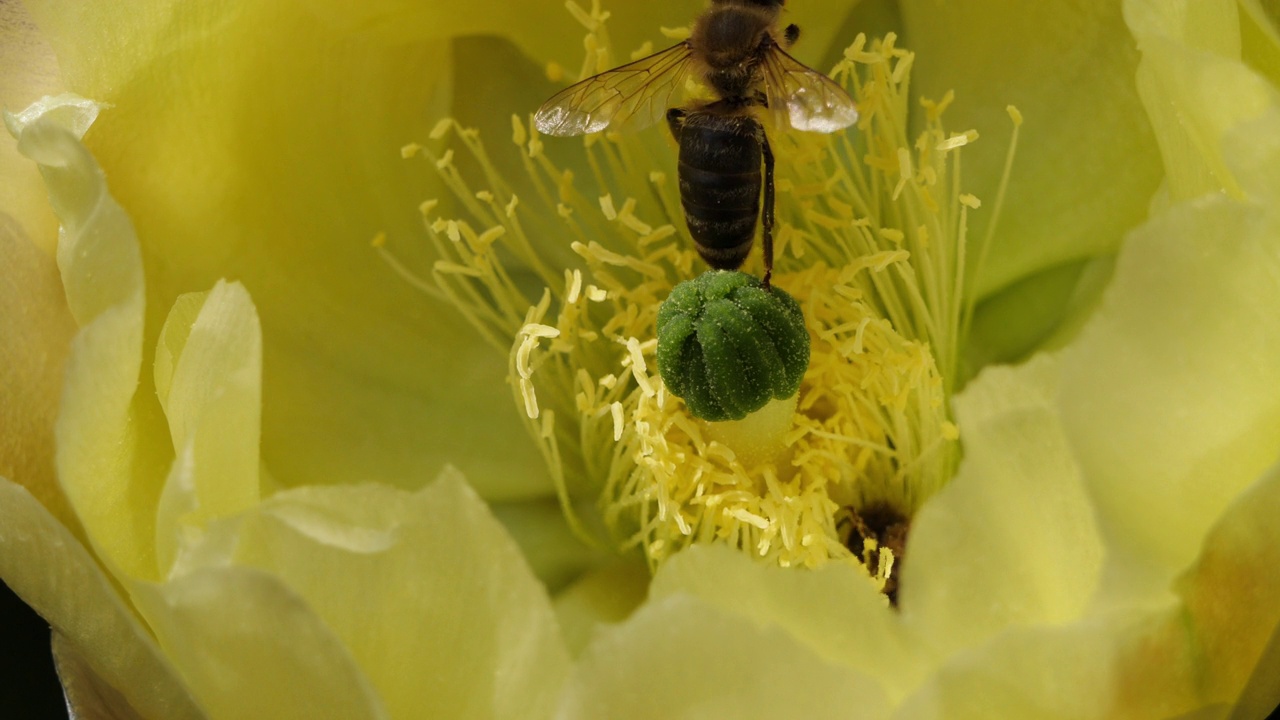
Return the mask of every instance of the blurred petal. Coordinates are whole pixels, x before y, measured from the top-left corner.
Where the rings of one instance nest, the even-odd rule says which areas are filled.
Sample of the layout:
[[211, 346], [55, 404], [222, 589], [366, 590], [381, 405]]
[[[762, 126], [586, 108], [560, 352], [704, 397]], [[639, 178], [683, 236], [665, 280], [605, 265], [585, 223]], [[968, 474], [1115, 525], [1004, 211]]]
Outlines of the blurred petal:
[[248, 568], [204, 568], [160, 586], [135, 585], [134, 596], [170, 660], [177, 666], [213, 718], [271, 719], [285, 717], [357, 719], [388, 717], [368, 681], [342, 643], [308, 605], [275, 576]]
[[999, 225], [977, 291], [980, 297], [1041, 270], [1117, 250], [1124, 232], [1143, 218], [1161, 176], [1160, 160], [1133, 81], [1138, 57], [1116, 2], [1104, 0], [1040, 2], [1032, 14], [1017, 0], [946, 3], [933, 0], [902, 0], [906, 43], [920, 51], [913, 74], [916, 92], [936, 100], [953, 89], [957, 100], [947, 112], [948, 125], [959, 130], [976, 128], [984, 139], [964, 150], [964, 187], [983, 199], [983, 208], [971, 215], [972, 237], [982, 238], [1001, 172], [1010, 124], [1004, 108], [1014, 104], [1026, 119]]
[[[394, 717], [547, 717], [569, 663], [546, 591], [533, 576], [518, 548], [480, 500], [453, 471], [415, 494], [380, 485], [299, 488], [278, 493], [243, 516], [212, 524], [203, 540], [195, 542], [175, 565], [174, 576], [199, 575], [233, 563], [266, 572], [292, 590], [346, 649], [380, 696], [388, 714]], [[232, 622], [218, 616], [218, 602], [201, 603], [204, 620], [192, 615], [183, 632], [193, 632], [204, 624]], [[177, 635], [165, 645], [176, 652], [193, 643]], [[265, 633], [272, 625], [264, 616], [254, 623]], [[164, 610], [147, 607], [147, 615]], [[210, 593], [219, 586], [210, 579]]]
[[[438, 191], [416, 165], [401, 160], [399, 147], [427, 135], [435, 117], [444, 112], [450, 55], [443, 38], [458, 25], [414, 19], [431, 10], [417, 2], [408, 25], [385, 13], [377, 22], [333, 6], [316, 10], [306, 3], [179, 4], [157, 1], [122, 9], [114, 3], [49, 2], [32, 9], [57, 51], [69, 85], [112, 105], [87, 140], [110, 177], [113, 191], [135, 220], [148, 268], [149, 322], [155, 328], [178, 295], [231, 276], [244, 284], [254, 298], [264, 329], [263, 455], [266, 463], [283, 485], [377, 479], [416, 487], [448, 461], [464, 467], [488, 496], [511, 498], [551, 492], [532, 444], [517, 443], [496, 454], [491, 448], [523, 432], [509, 406], [504, 360], [482, 346], [458, 315], [399, 280], [368, 245], [380, 231], [414, 244], [411, 266], [431, 267], [417, 205]], [[491, 22], [512, 11], [493, 12]]]
[[923, 669], [910, 654], [906, 638], [892, 609], [862, 569], [849, 564], [831, 563], [812, 571], [799, 571], [765, 565], [722, 545], [696, 546], [678, 554], [660, 568], [649, 590], [653, 601], [685, 593], [724, 611], [744, 617], [761, 626], [775, 625], [828, 661], [840, 663], [876, 679], [890, 698], [897, 700], [918, 681]]
[[1051, 359], [1041, 356], [1021, 367], [988, 369], [954, 400], [958, 422], [965, 442], [965, 457], [955, 478], [916, 515], [908, 545], [901, 591], [903, 620], [943, 654], [979, 642], [1012, 625], [1065, 622], [1079, 617], [1092, 597], [1102, 565], [1103, 548], [1084, 483], [1056, 413], [1057, 368]]
[[648, 603], [622, 625], [601, 631], [579, 661], [562, 700], [558, 718], [694, 718], [717, 717], [752, 718], [848, 718], [852, 712], [859, 718], [887, 717], [885, 696], [875, 682], [848, 668], [830, 663], [779, 626], [762, 626], [751, 619], [723, 611], [694, 597], [678, 594]]
[[57, 255], [70, 312], [82, 329], [73, 342], [67, 364], [56, 434], [58, 477], [94, 548], [110, 568], [141, 577], [154, 577], [154, 510], [169, 451], [157, 424], [156, 405], [148, 383], [139, 386], [143, 331], [143, 282], [141, 261], [131, 221], [108, 192], [102, 171], [78, 139], [95, 119], [98, 105], [70, 95], [44, 99], [16, 116], [6, 115], [5, 122], [18, 141], [19, 151], [39, 164], [54, 208], [62, 224]]
[[[117, 696], [144, 718], [204, 718], [172, 667], [118, 593], [114, 585], [76, 539], [25, 490], [0, 477], [0, 578], [52, 625], [56, 634], [94, 673], [93, 683], [102, 683], [115, 689], [111, 694], [102, 689], [103, 695]], [[68, 688], [69, 696], [78, 691]]]
[[16, 220], [0, 213], [0, 268], [4, 268], [5, 280], [0, 285], [0, 382], [0, 428], [0, 476], [9, 477], [25, 487], [68, 528], [78, 526], [57, 482], [54, 464], [54, 428], [61, 389], [63, 365], [76, 327], [68, 311], [57, 269], [52, 259], [32, 243]]

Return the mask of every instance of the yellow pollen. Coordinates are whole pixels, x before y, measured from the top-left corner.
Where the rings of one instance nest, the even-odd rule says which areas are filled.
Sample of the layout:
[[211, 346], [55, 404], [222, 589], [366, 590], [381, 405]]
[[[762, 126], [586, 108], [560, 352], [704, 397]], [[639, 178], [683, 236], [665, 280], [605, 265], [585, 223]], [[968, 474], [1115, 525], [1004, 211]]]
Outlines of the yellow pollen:
[[614, 206], [612, 197], [609, 195], [605, 195], [600, 198], [600, 203], [601, 211], [608, 220], [617, 220], [618, 214]]

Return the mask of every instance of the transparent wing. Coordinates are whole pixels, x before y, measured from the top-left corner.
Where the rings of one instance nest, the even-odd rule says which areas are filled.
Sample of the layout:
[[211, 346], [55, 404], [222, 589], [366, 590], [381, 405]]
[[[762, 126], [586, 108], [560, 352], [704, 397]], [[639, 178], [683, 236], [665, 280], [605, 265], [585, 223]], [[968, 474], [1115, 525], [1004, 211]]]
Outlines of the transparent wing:
[[559, 136], [577, 135], [601, 131], [609, 126], [628, 126], [631, 130], [646, 127], [664, 116], [674, 95], [682, 86], [689, 65], [690, 49], [687, 42], [682, 42], [667, 49], [633, 62], [588, 78], [554, 95], [539, 108], [534, 117], [535, 127], [543, 134]]
[[854, 101], [842, 87], [825, 75], [802, 64], [775, 45], [766, 55], [762, 64], [765, 89], [769, 107], [777, 119], [798, 130], [831, 133], [849, 126], [857, 121], [858, 114]]

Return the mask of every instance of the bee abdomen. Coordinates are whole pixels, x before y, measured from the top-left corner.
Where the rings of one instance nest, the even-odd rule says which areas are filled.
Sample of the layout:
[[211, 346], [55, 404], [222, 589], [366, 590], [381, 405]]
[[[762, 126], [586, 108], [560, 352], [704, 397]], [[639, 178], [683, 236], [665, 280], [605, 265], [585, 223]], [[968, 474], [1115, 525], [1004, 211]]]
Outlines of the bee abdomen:
[[745, 261], [753, 242], [759, 209], [761, 182], [761, 148], [758, 123], [751, 117], [714, 115], [710, 113], [690, 113], [684, 124], [680, 137], [679, 179], [682, 204], [689, 230], [703, 259], [715, 269], [736, 269]]

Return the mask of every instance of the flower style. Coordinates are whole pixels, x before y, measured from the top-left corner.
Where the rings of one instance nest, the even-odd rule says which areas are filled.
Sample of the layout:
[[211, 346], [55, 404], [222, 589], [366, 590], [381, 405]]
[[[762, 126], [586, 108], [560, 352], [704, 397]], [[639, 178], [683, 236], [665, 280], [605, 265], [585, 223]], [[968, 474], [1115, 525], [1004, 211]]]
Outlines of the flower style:
[[[645, 717], [649, 716], [1164, 717], [1195, 712], [1258, 718], [1276, 702], [1280, 481], [1280, 365], [1280, 271], [1280, 42], [1274, 18], [1256, 1], [1045, 4], [1043, 17], [995, 0], [959, 8], [931, 2], [805, 3], [789, 9], [843, 80], [911, 71], [900, 96], [902, 137], [883, 155], [787, 135], [778, 284], [802, 302], [816, 355], [796, 405], [755, 428], [695, 425], [653, 376], [652, 316], [673, 279], [696, 275], [669, 184], [646, 163], [671, 155], [655, 135], [598, 139], [562, 152], [515, 127], [522, 153], [496, 151], [510, 117], [533, 107], [553, 87], [506, 42], [450, 35], [508, 31], [529, 57], [567, 61], [574, 28], [521, 6], [481, 2], [450, 12], [389, 0], [366, 9], [257, 3], [201, 11], [160, 0], [127, 15], [107, 4], [31, 5], [73, 94], [48, 98], [6, 119], [23, 161], [6, 158], [5, 254], [19, 290], [2, 294], [4, 323], [24, 339], [4, 375], [6, 435], [0, 505], [0, 576], [52, 623], [58, 669], [77, 717]], [[916, 138], [942, 116], [913, 98], [951, 98], [946, 126], [979, 129], [981, 142], [961, 134], [964, 175], [940, 186], [945, 232], [894, 253], [923, 223], [855, 204], [930, 187]], [[883, 500], [911, 518], [905, 563], [880, 532], [856, 536], [863, 500]], [[446, 114], [458, 153], [409, 146], [437, 160], [438, 176], [396, 157], [405, 140], [432, 134], [426, 117]], [[617, 3], [614, 47], [628, 47], [670, 16], [653, 4]], [[955, 282], [896, 316], [886, 279]], [[434, 267], [426, 297], [390, 276], [368, 238], [376, 236], [407, 275]], [[39, 167], [60, 227], [54, 274], [49, 215], [30, 210], [32, 168]], [[929, 272], [922, 258], [968, 238], [967, 271]], [[895, 181], [843, 194], [834, 179], [861, 166]], [[1013, 166], [1000, 139], [1012, 102], [1026, 119]], [[871, 438], [862, 455], [832, 455], [839, 437]], [[601, 12], [574, 7], [603, 52]], [[901, 40], [844, 51], [855, 31]], [[411, 245], [422, 198], [431, 242]], [[698, 484], [721, 493], [715, 508], [689, 501]], [[584, 550], [571, 526], [616, 547]], [[841, 484], [850, 477], [908, 478], [908, 483]], [[790, 513], [793, 497], [809, 497], [818, 512]], [[511, 443], [524, 417], [536, 443]], [[491, 97], [471, 72], [502, 84]], [[472, 314], [459, 323], [445, 299]], [[650, 566], [616, 550], [637, 547]], [[760, 485], [730, 488], [745, 473]]]

